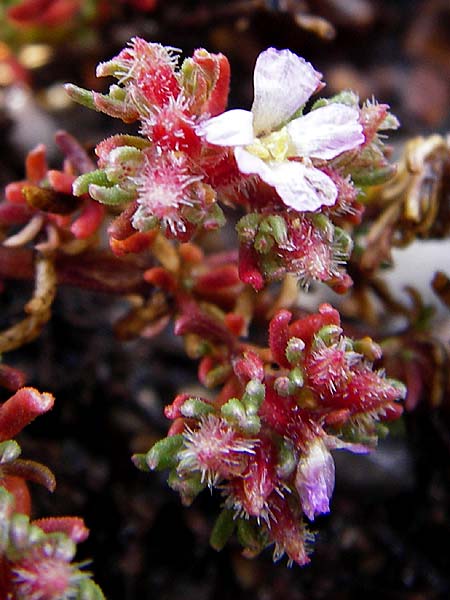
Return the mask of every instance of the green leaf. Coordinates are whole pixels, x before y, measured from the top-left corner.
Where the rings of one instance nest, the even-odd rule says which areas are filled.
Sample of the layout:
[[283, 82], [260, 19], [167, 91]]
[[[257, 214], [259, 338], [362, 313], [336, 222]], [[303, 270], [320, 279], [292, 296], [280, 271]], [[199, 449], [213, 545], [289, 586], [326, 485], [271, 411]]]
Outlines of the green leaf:
[[294, 387], [295, 388], [299, 388], [303, 387], [304, 383], [304, 373], [302, 368], [300, 367], [296, 367], [289, 372], [288, 377], [288, 378], [290, 382]]
[[258, 379], [253, 379], [247, 383], [245, 392], [242, 397], [242, 402], [248, 415], [256, 415], [265, 397], [265, 386]]
[[233, 533], [236, 525], [233, 511], [225, 508], [220, 514], [215, 523], [210, 538], [210, 544], [215, 550], [220, 551], [226, 544]]
[[291, 441], [286, 439], [282, 438], [279, 443], [278, 450], [278, 460], [276, 468], [277, 475], [283, 479], [286, 479], [293, 473], [297, 466], [298, 462], [298, 458], [293, 445]]
[[22, 551], [26, 549], [29, 545], [29, 533], [30, 525], [28, 516], [23, 514], [16, 513], [11, 517], [10, 524], [10, 541], [16, 551]]
[[260, 254], [268, 254], [272, 250], [274, 243], [273, 237], [269, 234], [258, 231], [258, 232], [254, 240], [254, 249]]
[[334, 237], [333, 241], [335, 248], [342, 257], [348, 258], [352, 252], [353, 246], [353, 241], [350, 235], [346, 231], [339, 227], [335, 227], [334, 232]]
[[77, 596], [77, 600], [106, 600], [104, 595], [100, 587], [96, 583], [89, 579], [85, 579], [80, 582]]
[[230, 398], [221, 408], [221, 413], [224, 418], [232, 423], [239, 425], [246, 420], [246, 412], [244, 407], [242, 403], [239, 399], [235, 398]]
[[21, 449], [17, 442], [13, 440], [8, 440], [0, 443], [0, 464], [11, 462], [19, 457], [21, 453]]
[[302, 339], [295, 337], [290, 338], [286, 347], [285, 353], [286, 359], [292, 364], [290, 365], [295, 365], [299, 363], [303, 356], [303, 352], [305, 347], [305, 344]]
[[337, 325], [331, 324], [330, 325], [326, 325], [319, 329], [319, 331], [315, 334], [313, 344], [314, 342], [314, 350], [316, 345], [320, 340], [329, 346], [337, 342], [339, 338], [342, 333], [342, 328]]
[[243, 243], [253, 243], [255, 237], [258, 230], [259, 224], [262, 218], [262, 216], [256, 213], [249, 213], [240, 219], [236, 226], [236, 230], [240, 241]]
[[134, 199], [136, 195], [135, 191], [125, 190], [117, 185], [110, 187], [105, 187], [94, 184], [89, 184], [89, 193], [92, 198], [103, 204], [114, 206], [126, 203]]
[[206, 483], [203, 481], [200, 473], [194, 473], [188, 476], [187, 477], [179, 474], [176, 470], [172, 470], [169, 475], [168, 480], [168, 484], [171, 488], [179, 493], [184, 506], [189, 506], [200, 492], [206, 487]]
[[265, 221], [270, 227], [270, 231], [278, 245], [282, 246], [288, 243], [288, 232], [286, 223], [284, 218], [278, 215], [270, 215]]
[[89, 185], [94, 184], [103, 187], [107, 187], [111, 185], [106, 174], [104, 170], [95, 170], [84, 174], [78, 177], [74, 182], [72, 188], [74, 195], [80, 196], [89, 192]]
[[397, 169], [395, 165], [388, 165], [384, 167], [376, 169], [356, 169], [351, 171], [351, 176], [355, 185], [360, 186], [368, 186], [379, 185], [388, 181], [395, 175]]
[[190, 418], [194, 418], [198, 419], [202, 417], [202, 416], [206, 416], [215, 412], [215, 409], [211, 405], [204, 401], [198, 398], [192, 397], [186, 400], [181, 407], [181, 412], [184, 417]]
[[139, 454], [134, 454], [131, 459], [132, 459], [133, 464], [140, 470], [145, 472], [149, 472], [150, 468], [147, 463], [147, 454], [141, 453]]
[[184, 442], [183, 435], [179, 434], [177, 435], [171, 436], [164, 438], [156, 443], [149, 451], [146, 456], [146, 460], [148, 467], [152, 470], [161, 470], [173, 468], [177, 465], [178, 461], [177, 455], [183, 446]]
[[239, 542], [244, 548], [245, 555], [248, 557], [253, 557], [258, 555], [267, 545], [268, 541], [266, 532], [262, 528], [258, 526], [255, 520], [239, 519], [237, 522], [237, 535]]
[[72, 100], [82, 105], [94, 110], [98, 110], [97, 109], [94, 102], [94, 95], [92, 91], [88, 91], [73, 84], [67, 84], [63, 87], [67, 93]]
[[231, 365], [223, 364], [225, 365], [219, 365], [209, 371], [205, 377], [204, 384], [207, 388], [212, 388], [225, 382], [228, 378], [231, 373], [232, 369]]

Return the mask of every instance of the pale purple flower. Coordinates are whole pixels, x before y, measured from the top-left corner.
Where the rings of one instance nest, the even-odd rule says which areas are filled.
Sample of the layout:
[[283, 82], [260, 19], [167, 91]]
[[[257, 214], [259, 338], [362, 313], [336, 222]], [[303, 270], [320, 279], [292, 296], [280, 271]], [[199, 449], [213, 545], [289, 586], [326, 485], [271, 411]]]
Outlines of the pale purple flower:
[[295, 480], [295, 485], [300, 498], [302, 508], [306, 516], [312, 521], [316, 515], [330, 512], [329, 503], [334, 489], [335, 479], [335, 464], [330, 449], [345, 449], [358, 454], [368, 453], [370, 449], [365, 445], [345, 442], [333, 436], [326, 436], [322, 438], [317, 438], [308, 445], [307, 452], [300, 458], [297, 468]]
[[321, 85], [321, 74], [314, 69], [311, 64], [289, 51], [270, 48], [260, 54], [256, 63], [254, 75], [254, 101], [251, 111], [237, 109], [228, 111], [206, 121], [197, 130], [211, 144], [234, 147], [234, 153], [239, 170], [244, 174], [259, 175], [267, 184], [274, 187], [284, 204], [298, 211], [314, 211], [323, 206], [333, 205], [337, 198], [337, 189], [330, 177], [314, 165], [314, 161], [327, 161], [362, 144], [364, 140], [358, 109], [339, 103], [329, 103], [302, 116], [294, 117], [297, 113]]
[[313, 520], [316, 515], [329, 512], [329, 502], [334, 489], [335, 479], [335, 468], [334, 459], [322, 439], [318, 438], [310, 444], [306, 452], [301, 458], [298, 464], [295, 480], [296, 488], [298, 492], [303, 510], [308, 519]]

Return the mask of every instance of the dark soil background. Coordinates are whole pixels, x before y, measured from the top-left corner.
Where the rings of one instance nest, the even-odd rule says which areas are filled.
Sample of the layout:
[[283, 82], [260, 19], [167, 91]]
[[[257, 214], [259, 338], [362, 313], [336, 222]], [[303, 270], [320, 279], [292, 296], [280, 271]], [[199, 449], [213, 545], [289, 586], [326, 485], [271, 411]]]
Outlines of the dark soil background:
[[[243, 559], [237, 544], [231, 544], [219, 555], [208, 547], [208, 538], [221, 499], [204, 494], [189, 508], [182, 508], [178, 496], [168, 488], [162, 475], [140, 473], [131, 465], [130, 454], [148, 449], [168, 428], [161, 411], [183, 387], [196, 385], [196, 365], [185, 357], [181, 343], [168, 332], [152, 340], [118, 341], [112, 335], [112, 325], [128, 306], [124, 299], [68, 288], [60, 289], [51, 321], [37, 341], [7, 355], [6, 362], [23, 368], [29, 375], [29, 384], [56, 395], [55, 409], [28, 427], [20, 439], [25, 456], [45, 463], [55, 472], [58, 484], [55, 494], [33, 487], [36, 516], [76, 514], [84, 517], [92, 535], [80, 548], [80, 559], [93, 558], [92, 570], [109, 600], [239, 600], [311, 600], [328, 599], [443, 600], [450, 597], [450, 443], [448, 411], [445, 406], [430, 408], [425, 399], [371, 458], [337, 455], [337, 486], [330, 515], [313, 523], [318, 533], [311, 564], [303, 569], [272, 563], [269, 551], [254, 561]], [[328, 94], [351, 86], [364, 98], [373, 96], [390, 104], [403, 126], [394, 143], [413, 135], [446, 131], [450, 124], [450, 6], [447, 0], [329, 0], [305, 2], [190, 2], [162, 1], [155, 11], [144, 15], [120, 3], [116, 16], [89, 29], [80, 27], [59, 41], [51, 59], [31, 72], [23, 109], [10, 100], [18, 82], [6, 81], [0, 91], [0, 185], [21, 178], [25, 151], [41, 140], [50, 144], [54, 129], [64, 128], [90, 145], [116, 131], [124, 131], [123, 124], [62, 101], [55, 83], [68, 81], [98, 89], [104, 84], [94, 79], [95, 64], [114, 55], [133, 34], [181, 48], [186, 56], [200, 46], [229, 55], [232, 66], [231, 106], [250, 107], [252, 95], [252, 71], [257, 54], [268, 46], [287, 47], [305, 57], [324, 73]], [[7, 281], [2, 297], [2, 327], [17, 318], [31, 292], [31, 285]], [[309, 13], [328, 19], [336, 29], [336, 36], [329, 41], [304, 28], [295, 15]], [[5, 29], [8, 41], [18, 52], [24, 40]]]

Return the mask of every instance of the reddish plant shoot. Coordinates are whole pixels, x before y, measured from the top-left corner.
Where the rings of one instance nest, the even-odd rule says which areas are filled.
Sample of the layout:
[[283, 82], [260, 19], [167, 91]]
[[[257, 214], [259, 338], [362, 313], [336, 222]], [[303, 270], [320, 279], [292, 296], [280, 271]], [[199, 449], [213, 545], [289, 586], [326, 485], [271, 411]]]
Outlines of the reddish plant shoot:
[[[199, 360], [198, 379], [210, 391], [205, 397], [180, 393], [164, 412], [172, 424], [166, 437], [133, 460], [143, 470], [169, 470], [168, 483], [188, 505], [205, 487], [218, 490], [223, 508], [211, 535], [211, 545], [220, 550], [234, 531], [249, 557], [272, 545], [275, 561], [286, 554], [288, 563], [308, 564], [313, 535], [307, 529], [316, 516], [329, 512], [335, 481], [333, 450], [370, 453], [387, 422], [400, 417], [406, 388], [373, 365], [382, 355], [380, 346], [368, 337], [356, 340], [346, 334], [337, 309], [323, 303], [314, 314], [299, 316], [295, 310], [298, 283], [306, 289], [312, 281], [322, 282], [341, 294], [353, 285], [345, 267], [353, 248], [352, 233], [363, 217], [362, 199], [369, 185], [384, 183], [394, 172], [380, 134], [399, 125], [386, 106], [373, 101], [362, 104], [350, 90], [327, 99], [316, 97], [325, 85], [320, 74], [310, 63], [290, 51], [270, 48], [259, 55], [254, 70], [254, 99], [251, 110], [226, 110], [231, 70], [226, 56], [199, 49], [181, 63], [178, 50], [135, 37], [117, 56], [97, 66], [97, 76], [116, 79], [105, 94], [68, 84], [65, 88], [75, 101], [126, 123], [137, 123], [139, 135], [118, 134], [97, 143], [95, 162], [72, 136], [60, 131], [56, 139], [65, 159], [61, 170], [48, 170], [45, 147], [37, 146], [26, 158], [26, 180], [9, 184], [0, 211], [0, 223], [6, 232], [4, 263], [14, 259], [24, 277], [32, 271], [31, 248], [36, 254], [36, 293], [24, 309], [34, 318], [34, 337], [47, 319], [58, 281], [119, 293], [142, 293], [141, 303], [116, 325], [120, 337], [155, 337], [173, 318], [175, 334], [183, 337], [188, 356]], [[21, 515], [30, 540], [18, 551], [13, 541], [19, 507], [27, 507], [26, 474], [51, 488], [54, 482], [43, 466], [23, 465], [13, 442], [7, 441], [10, 454], [3, 475], [2, 499], [9, 538], [1, 555], [4, 589], [14, 599], [54, 600], [61, 598], [102, 597], [95, 585], [72, 561], [76, 544], [88, 534], [82, 521], [71, 517], [31, 522]], [[22, 386], [0, 409], [0, 440], [10, 440], [28, 422], [51, 407], [53, 397]], [[209, 254], [200, 246], [206, 235], [225, 226], [225, 206], [239, 212], [234, 249]], [[5, 351], [30, 339], [28, 319], [0, 342]], [[267, 321], [267, 348], [246, 339], [253, 320]], [[23, 2], [10, 12], [10, 19], [36, 19], [37, 2]], [[8, 388], [23, 384], [19, 377], [3, 367], [0, 377]], [[57, 16], [44, 1], [39, 19], [54, 23]], [[76, 10], [77, 3], [58, 3], [53, 10]], [[152, 10], [155, 2], [131, 2], [137, 9]], [[106, 233], [110, 249], [101, 246], [101, 232]]]

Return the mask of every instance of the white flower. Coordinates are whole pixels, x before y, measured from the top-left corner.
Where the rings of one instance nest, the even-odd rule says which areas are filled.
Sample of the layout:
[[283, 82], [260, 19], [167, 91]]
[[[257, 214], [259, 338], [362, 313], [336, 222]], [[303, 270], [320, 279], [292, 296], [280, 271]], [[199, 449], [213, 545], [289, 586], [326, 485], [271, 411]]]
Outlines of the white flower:
[[244, 174], [258, 174], [267, 184], [274, 187], [284, 204], [298, 211], [314, 211], [324, 205], [329, 206], [335, 203], [337, 196], [337, 189], [330, 177], [313, 165], [313, 160], [326, 161], [334, 158], [343, 152], [358, 147], [364, 140], [358, 109], [338, 103], [332, 103], [316, 109], [303, 116], [291, 119], [321, 85], [321, 74], [302, 58], [289, 51], [270, 48], [260, 54], [257, 60], [254, 73], [254, 84], [255, 96], [251, 111], [234, 109], [208, 120], [199, 126], [199, 133], [211, 144], [234, 147], [234, 153], [239, 170]]

